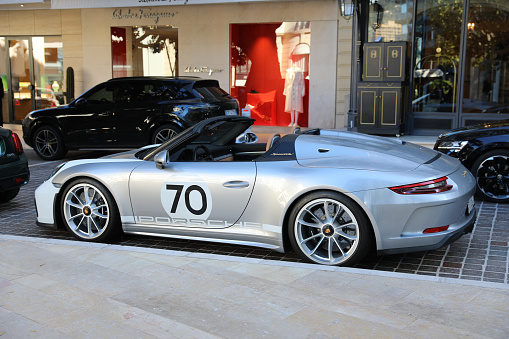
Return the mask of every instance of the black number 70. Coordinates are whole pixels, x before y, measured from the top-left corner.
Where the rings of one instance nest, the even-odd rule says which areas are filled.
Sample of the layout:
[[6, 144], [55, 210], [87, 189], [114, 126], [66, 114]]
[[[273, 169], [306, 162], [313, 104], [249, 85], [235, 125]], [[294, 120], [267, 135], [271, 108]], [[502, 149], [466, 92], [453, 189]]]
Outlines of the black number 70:
[[[184, 198], [185, 196], [185, 204], [187, 208], [192, 214], [196, 215], [200, 215], [204, 214], [207, 209], [207, 203], [206, 194], [204, 190], [199, 186], [195, 185], [190, 185], [185, 191]], [[171, 209], [171, 213], [176, 213], [182, 191], [185, 185], [173, 185], [167, 184], [166, 187], [167, 190], [175, 190], [176, 194]], [[190, 195], [192, 191], [196, 191], [200, 193], [202, 201], [202, 205], [200, 209], [195, 209], [191, 206], [190, 201]]]

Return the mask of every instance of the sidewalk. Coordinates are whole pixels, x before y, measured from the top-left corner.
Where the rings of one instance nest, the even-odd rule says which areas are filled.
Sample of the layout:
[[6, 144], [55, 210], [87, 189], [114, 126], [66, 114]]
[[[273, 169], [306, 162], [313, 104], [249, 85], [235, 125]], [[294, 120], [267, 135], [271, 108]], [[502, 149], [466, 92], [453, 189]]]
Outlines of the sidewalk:
[[466, 337], [509, 338], [509, 285], [412, 275], [233, 257], [61, 240], [0, 235], [0, 336], [7, 338], [43, 337], [54, 338], [87, 337], [110, 338], [152, 337], [169, 338], [343, 338], [385, 337], [390, 338], [461, 338]]

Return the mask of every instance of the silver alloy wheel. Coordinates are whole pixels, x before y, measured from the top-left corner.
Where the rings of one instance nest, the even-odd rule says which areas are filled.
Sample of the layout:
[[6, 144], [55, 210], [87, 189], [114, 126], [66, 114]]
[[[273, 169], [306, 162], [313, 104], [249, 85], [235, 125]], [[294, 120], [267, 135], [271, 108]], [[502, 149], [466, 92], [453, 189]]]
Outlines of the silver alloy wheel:
[[162, 129], [158, 131], [154, 138], [155, 143], [160, 144], [165, 142], [170, 139], [174, 137], [178, 134], [174, 129], [167, 127], [169, 128]]
[[479, 166], [477, 170], [477, 184], [480, 190], [487, 196], [496, 199], [504, 200], [509, 198], [509, 157], [501, 155], [497, 155], [485, 159]]
[[57, 153], [58, 147], [58, 139], [56, 135], [50, 130], [46, 129], [42, 129], [36, 134], [35, 139], [35, 145], [39, 153], [46, 157], [51, 157]]
[[110, 212], [110, 208], [106, 199], [102, 192], [95, 186], [85, 183], [80, 183], [67, 190], [63, 205], [65, 221], [71, 230], [80, 238], [85, 239], [93, 239], [98, 237], [105, 232], [109, 224]]
[[348, 207], [336, 200], [327, 198], [322, 198], [313, 200], [308, 203], [299, 210], [295, 222], [295, 236], [299, 247], [306, 256], [314, 262], [329, 265], [337, 265], [349, 259], [355, 252], [358, 246], [360, 239], [359, 226], [353, 213]]

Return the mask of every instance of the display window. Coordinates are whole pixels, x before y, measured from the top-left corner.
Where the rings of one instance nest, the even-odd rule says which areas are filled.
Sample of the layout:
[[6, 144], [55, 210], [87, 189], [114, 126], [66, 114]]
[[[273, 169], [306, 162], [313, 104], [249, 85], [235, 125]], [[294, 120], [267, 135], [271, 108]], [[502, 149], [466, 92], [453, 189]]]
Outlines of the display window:
[[175, 76], [179, 75], [178, 68], [178, 28], [170, 26], [137, 26], [133, 27], [111, 27], [112, 65], [112, 78], [130, 76]]
[[255, 125], [280, 126], [288, 126], [297, 125], [303, 127], [308, 127], [309, 80], [310, 78], [309, 69], [311, 34], [310, 22], [281, 22], [277, 23], [251, 24], [230, 24], [231, 41], [230, 68], [231, 95], [239, 100], [240, 107], [244, 109], [244, 114], [248, 114], [256, 120]]

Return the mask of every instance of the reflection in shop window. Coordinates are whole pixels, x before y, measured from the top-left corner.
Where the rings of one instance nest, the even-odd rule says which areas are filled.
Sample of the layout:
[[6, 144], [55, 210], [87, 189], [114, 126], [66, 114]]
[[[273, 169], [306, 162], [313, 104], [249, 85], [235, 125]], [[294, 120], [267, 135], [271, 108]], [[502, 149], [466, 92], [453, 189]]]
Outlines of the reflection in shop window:
[[507, 0], [495, 0], [491, 1], [471, 2], [470, 4], [467, 28], [468, 32], [465, 66], [465, 72], [462, 111], [466, 113], [509, 113], [509, 31], [508, 27], [509, 21], [509, 4]]
[[419, 0], [417, 7], [415, 42], [415, 51], [414, 84], [412, 106], [413, 112], [457, 112], [456, 100], [458, 93], [459, 50], [460, 46], [463, 9], [463, 0]]
[[390, 0], [370, 0], [368, 23], [368, 42], [382, 41], [386, 42], [395, 41], [410, 41], [411, 37], [413, 16], [413, 0], [402, 0], [398, 1]]
[[111, 30], [113, 77], [134, 76], [175, 76], [179, 74], [178, 67], [178, 28], [170, 26], [138, 26], [134, 27], [112, 27]]
[[310, 22], [282, 22], [266, 24], [234, 24], [230, 25], [231, 41], [231, 95], [239, 100], [240, 107], [249, 109], [252, 118], [256, 119], [256, 125], [288, 126], [295, 124], [302, 126], [308, 126], [309, 60], [310, 56], [311, 32]]

